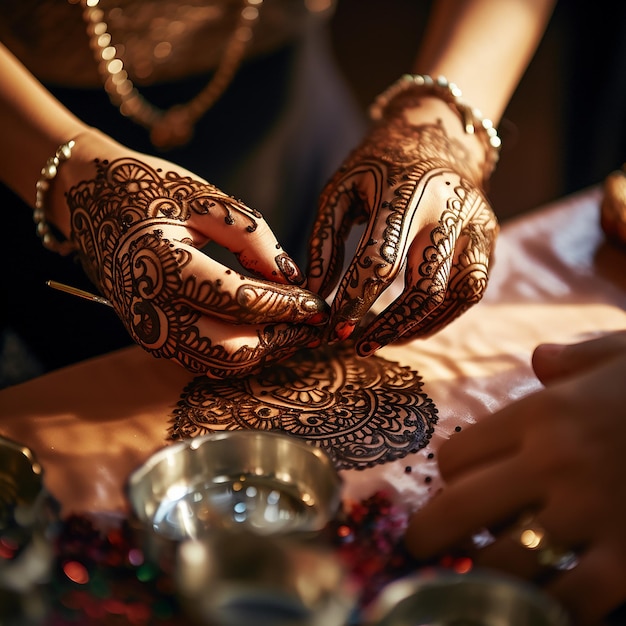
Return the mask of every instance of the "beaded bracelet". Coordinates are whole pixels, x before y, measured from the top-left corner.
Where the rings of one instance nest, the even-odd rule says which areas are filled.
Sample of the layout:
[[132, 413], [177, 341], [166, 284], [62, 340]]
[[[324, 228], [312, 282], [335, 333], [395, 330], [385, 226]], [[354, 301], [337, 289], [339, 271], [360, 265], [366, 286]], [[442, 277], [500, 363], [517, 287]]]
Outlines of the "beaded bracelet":
[[380, 120], [383, 116], [388, 105], [396, 96], [410, 89], [415, 90], [421, 88], [424, 92], [442, 99], [458, 112], [461, 117], [465, 133], [469, 134], [480, 133], [486, 144], [485, 177], [489, 176], [498, 162], [501, 140], [491, 120], [484, 118], [479, 110], [474, 108], [462, 99], [462, 93], [459, 87], [441, 75], [435, 79], [428, 75], [410, 74], [404, 74], [395, 82], [377, 97], [369, 109], [370, 118], [374, 120]]
[[68, 160], [71, 156], [72, 150], [75, 145], [75, 141], [71, 140], [66, 143], [60, 145], [53, 156], [47, 159], [46, 163], [41, 171], [41, 175], [36, 184], [36, 190], [35, 207], [33, 215], [37, 233], [45, 248], [65, 256], [76, 249], [70, 240], [63, 241], [59, 241], [52, 232], [50, 226], [46, 220], [44, 202], [45, 194], [49, 188], [51, 182], [56, 176], [61, 163]]

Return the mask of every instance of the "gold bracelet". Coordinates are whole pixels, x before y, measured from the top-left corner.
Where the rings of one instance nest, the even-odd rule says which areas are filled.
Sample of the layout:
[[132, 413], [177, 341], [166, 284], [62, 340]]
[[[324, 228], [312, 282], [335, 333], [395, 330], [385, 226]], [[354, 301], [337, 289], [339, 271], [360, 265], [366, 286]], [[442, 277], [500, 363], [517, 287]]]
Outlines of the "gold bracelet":
[[47, 159], [46, 163], [41, 171], [41, 175], [36, 184], [36, 190], [35, 207], [33, 215], [37, 233], [45, 248], [65, 256], [75, 250], [73, 243], [69, 240], [59, 241], [54, 235], [45, 217], [45, 207], [44, 202], [45, 194], [48, 190], [51, 182], [56, 176], [61, 163], [68, 160], [71, 156], [72, 150], [75, 145], [75, 141], [71, 140], [61, 145], [56, 151], [55, 155]]
[[465, 133], [470, 134], [480, 134], [486, 145], [485, 172], [485, 179], [490, 175], [498, 162], [501, 140], [495, 127], [491, 120], [483, 117], [480, 111], [463, 100], [460, 88], [454, 83], [449, 82], [445, 77], [440, 76], [435, 79], [428, 75], [412, 74], [404, 74], [395, 82], [377, 97], [369, 109], [369, 115], [372, 120], [379, 120], [384, 116], [385, 110], [393, 99], [400, 94], [408, 90], [422, 90], [426, 93], [440, 98], [450, 105], [461, 117]]

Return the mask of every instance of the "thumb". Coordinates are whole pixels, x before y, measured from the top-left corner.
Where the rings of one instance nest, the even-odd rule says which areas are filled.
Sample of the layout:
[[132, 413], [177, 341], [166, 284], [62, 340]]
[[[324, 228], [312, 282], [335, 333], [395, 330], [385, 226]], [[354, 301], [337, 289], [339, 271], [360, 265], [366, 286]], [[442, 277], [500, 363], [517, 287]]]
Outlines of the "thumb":
[[593, 339], [574, 344], [542, 344], [536, 347], [532, 357], [532, 365], [536, 375], [542, 383], [549, 384], [587, 370], [610, 359], [626, 352], [626, 330], [622, 331], [610, 332]]

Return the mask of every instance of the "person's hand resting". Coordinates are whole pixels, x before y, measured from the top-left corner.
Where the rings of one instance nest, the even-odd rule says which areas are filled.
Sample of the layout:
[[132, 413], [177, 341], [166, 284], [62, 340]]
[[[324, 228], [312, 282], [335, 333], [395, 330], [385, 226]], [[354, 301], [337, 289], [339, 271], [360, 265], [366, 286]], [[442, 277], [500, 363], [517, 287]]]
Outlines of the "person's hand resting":
[[[478, 136], [464, 133], [459, 114], [445, 102], [429, 94], [413, 94], [409, 90], [393, 99], [360, 146], [352, 152], [323, 191], [310, 243], [308, 275], [309, 288], [327, 298], [338, 284], [331, 309], [328, 338], [331, 343], [355, 336], [357, 353], [365, 357], [386, 344], [432, 335], [482, 298], [487, 283], [489, 264], [498, 230], [497, 221], [483, 193], [485, 146]], [[404, 290], [387, 308], [375, 317], [370, 310], [384, 291], [403, 272]], [[342, 278], [346, 239], [356, 224], [366, 225], [354, 256]]]
[[[575, 625], [597, 624], [626, 600], [626, 332], [618, 332], [578, 344], [566, 346], [539, 345], [533, 356], [534, 370], [546, 388], [512, 404], [455, 435], [439, 449], [439, 466], [446, 486], [410, 520], [406, 536], [407, 547], [418, 558], [430, 558], [457, 545], [485, 527], [496, 541], [474, 553], [475, 564], [505, 571], [538, 582], [569, 610]], [[535, 551], [523, 548], [519, 531], [525, 527], [531, 531], [545, 530], [545, 544]], [[539, 564], [543, 557], [554, 561], [570, 552], [578, 559], [563, 562], [564, 570]], [[537, 538], [529, 532], [530, 543]]]
[[[54, 188], [54, 211], [48, 207], [55, 224], [73, 241], [87, 275], [111, 303], [135, 342], [155, 356], [174, 360], [193, 372], [219, 378], [253, 373], [266, 364], [286, 357], [302, 347], [319, 344], [320, 326], [327, 318], [327, 303], [303, 287], [304, 276], [276, 240], [274, 234], [259, 213], [195, 175], [167, 161], [132, 152], [93, 130], [78, 137], [71, 159], [61, 167]], [[211, 240], [231, 251], [253, 276], [246, 276], [213, 260], [198, 249]]]

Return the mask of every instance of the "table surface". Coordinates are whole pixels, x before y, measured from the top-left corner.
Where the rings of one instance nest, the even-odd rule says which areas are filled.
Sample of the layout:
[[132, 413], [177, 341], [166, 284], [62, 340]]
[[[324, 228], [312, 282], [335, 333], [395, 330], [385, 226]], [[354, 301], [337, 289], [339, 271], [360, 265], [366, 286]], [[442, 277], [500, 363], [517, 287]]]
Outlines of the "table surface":
[[[540, 342], [575, 342], [599, 332], [626, 328], [626, 253], [606, 242], [598, 223], [601, 189], [594, 187], [505, 223], [498, 241], [489, 286], [483, 300], [437, 335], [402, 346], [384, 347], [373, 361], [363, 365], [333, 354], [314, 379], [319, 388], [330, 385], [335, 405], [322, 410], [328, 429], [309, 427], [305, 434], [326, 448], [353, 446], [360, 436], [367, 442], [364, 450], [351, 450], [348, 461], [341, 466], [345, 499], [361, 499], [381, 489], [409, 508], [418, 506], [438, 488], [436, 453], [439, 443], [456, 431], [539, 387], [530, 365], [531, 350]], [[199, 392], [202, 397], [224, 394], [225, 386], [215, 388], [210, 381], [192, 376], [176, 364], [156, 359], [134, 346], [57, 371], [0, 391], [0, 433], [31, 448], [44, 468], [46, 484], [65, 512], [126, 511], [126, 481], [129, 473], [160, 448], [171, 443], [171, 434], [200, 434], [193, 419]], [[348, 415], [339, 424], [337, 398], [344, 397], [347, 386], [362, 379], [369, 403], [360, 413], [348, 406]], [[272, 405], [278, 382], [254, 381], [231, 397], [231, 407], [255, 400], [255, 390]], [[408, 410], [413, 410], [413, 431], [399, 443], [393, 438]], [[240, 415], [231, 423], [222, 415], [221, 420], [208, 419], [215, 429], [255, 426]], [[401, 407], [390, 414], [389, 407], [398, 396]], [[284, 422], [284, 410], [280, 423], [289, 432], [301, 432]], [[356, 430], [345, 427], [351, 418], [360, 422]], [[308, 376], [315, 364], [299, 365]], [[423, 420], [421, 435], [414, 423]], [[316, 400], [315, 389], [309, 389], [311, 399]]]

